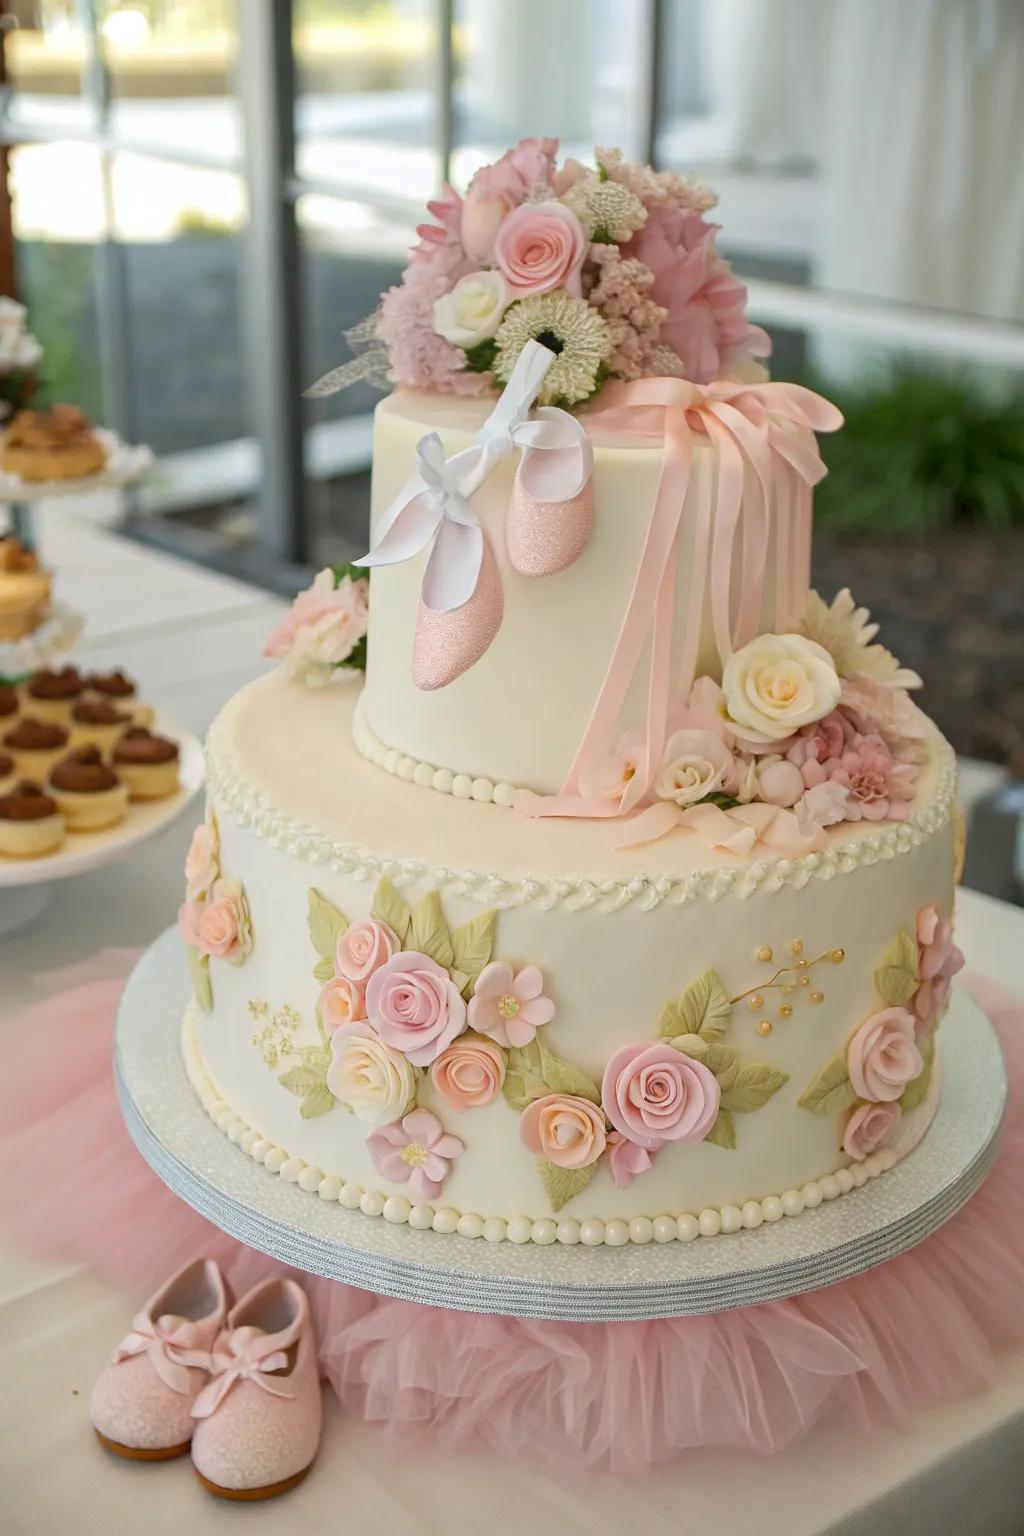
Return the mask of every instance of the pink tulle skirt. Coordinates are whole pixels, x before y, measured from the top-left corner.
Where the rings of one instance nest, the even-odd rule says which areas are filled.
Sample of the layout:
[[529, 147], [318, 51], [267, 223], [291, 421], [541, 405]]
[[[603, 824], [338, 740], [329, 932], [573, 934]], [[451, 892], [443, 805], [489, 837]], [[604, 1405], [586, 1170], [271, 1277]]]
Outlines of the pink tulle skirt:
[[[428, 1437], [434, 1448], [482, 1447], [548, 1467], [636, 1472], [693, 1448], [715, 1446], [774, 1453], [802, 1437], [826, 1414], [872, 1428], [989, 1383], [998, 1351], [1024, 1339], [1024, 1007], [977, 978], [971, 987], [1000, 1032], [1012, 1085], [999, 1159], [985, 1184], [956, 1218], [908, 1253], [868, 1273], [809, 1295], [713, 1316], [636, 1323], [572, 1324], [456, 1314], [383, 1298], [331, 1281], [304, 1276], [318, 1331], [323, 1371], [344, 1407], [401, 1442]], [[4, 1031], [6, 1058], [0, 1095], [0, 1223], [9, 1238], [36, 1257], [76, 1260], [93, 1267], [137, 1301], [193, 1253], [218, 1258], [237, 1294], [279, 1264], [225, 1236], [168, 1191], [138, 1155], [121, 1123], [111, 1080], [110, 1053], [113, 1015], [132, 956], [106, 955], [89, 974], [50, 977], [51, 995]]]

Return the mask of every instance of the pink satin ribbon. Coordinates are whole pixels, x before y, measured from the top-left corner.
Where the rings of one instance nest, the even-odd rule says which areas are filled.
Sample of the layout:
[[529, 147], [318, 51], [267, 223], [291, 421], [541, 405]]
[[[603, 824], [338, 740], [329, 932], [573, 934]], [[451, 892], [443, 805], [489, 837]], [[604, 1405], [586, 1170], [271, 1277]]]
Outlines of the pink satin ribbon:
[[795, 858], [827, 846], [824, 834], [817, 826], [804, 831], [793, 811], [760, 802], [752, 802], [725, 810], [712, 804], [701, 803], [682, 809], [669, 802], [659, 801], [623, 824], [622, 832], [614, 841], [618, 849], [654, 842], [677, 828], [690, 829], [698, 833], [714, 848], [742, 857], [748, 856], [759, 841], [781, 857]]
[[215, 1343], [211, 1358], [212, 1378], [199, 1392], [192, 1409], [192, 1417], [205, 1419], [216, 1411], [229, 1391], [241, 1380], [250, 1380], [272, 1396], [290, 1399], [295, 1395], [288, 1381], [268, 1374], [282, 1369], [288, 1365], [287, 1351], [279, 1347], [278, 1336], [266, 1334], [250, 1326], [243, 1326], [231, 1331], [222, 1332]]
[[[675, 696], [685, 699], [696, 676], [709, 559], [711, 622], [722, 663], [758, 632], [767, 568], [773, 501], [770, 495], [773, 458], [782, 458], [792, 495], [775, 498], [777, 555], [775, 603], [778, 620], [790, 623], [804, 607], [809, 581], [811, 487], [827, 472], [812, 434], [839, 428], [843, 418], [833, 405], [801, 386], [781, 383], [745, 384], [720, 381], [704, 387], [669, 377], [605, 385], [600, 409], [587, 414], [586, 423], [609, 431], [661, 438], [664, 446], [660, 479], [633, 587], [597, 700], [558, 796], [520, 795], [516, 807], [529, 816], [618, 817], [634, 810], [650, 791], [659, 766], [667, 730], [679, 546], [692, 471], [694, 437], [709, 437], [716, 448], [717, 476], [713, 487], [705, 470], [688, 510], [694, 553]], [[619, 800], [582, 795], [579, 783], [612, 746], [621, 712], [649, 638], [650, 662], [644, 759]], [[736, 537], [742, 538], [741, 589], [734, 617], [732, 598]]]
[[160, 1380], [174, 1392], [185, 1395], [191, 1391], [192, 1383], [187, 1367], [195, 1367], [208, 1371], [210, 1367], [210, 1352], [198, 1347], [201, 1335], [197, 1325], [173, 1316], [162, 1316], [155, 1324], [147, 1312], [141, 1311], [133, 1320], [132, 1331], [115, 1347], [112, 1362], [118, 1363], [145, 1353]]

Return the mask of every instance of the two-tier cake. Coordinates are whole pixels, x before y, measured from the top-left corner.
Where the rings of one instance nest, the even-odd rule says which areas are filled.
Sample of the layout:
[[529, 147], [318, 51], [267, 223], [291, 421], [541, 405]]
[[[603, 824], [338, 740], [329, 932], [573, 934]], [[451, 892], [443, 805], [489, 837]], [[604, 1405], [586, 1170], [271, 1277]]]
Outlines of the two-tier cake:
[[496, 1241], [609, 1245], [713, 1236], [795, 1215], [886, 1172], [926, 1131], [940, 1091], [936, 1034], [959, 957], [951, 937], [954, 864], [953, 753], [908, 696], [919, 680], [898, 666], [846, 591], [829, 605], [810, 590], [811, 488], [824, 471], [813, 434], [840, 426], [838, 412], [804, 388], [767, 381], [767, 337], [744, 318], [745, 291], [716, 251], [707, 189], [597, 150], [595, 167], [555, 162], [555, 144], [528, 140], [435, 205], [401, 284], [384, 296], [367, 352], [335, 382], [385, 367], [397, 390], [376, 409], [371, 550], [359, 567], [321, 573], [270, 644], [284, 665], [231, 699], [209, 734], [209, 812], [192, 845], [180, 922], [195, 985], [182, 1030], [187, 1072], [210, 1114], [244, 1153], [324, 1200], [419, 1229]]

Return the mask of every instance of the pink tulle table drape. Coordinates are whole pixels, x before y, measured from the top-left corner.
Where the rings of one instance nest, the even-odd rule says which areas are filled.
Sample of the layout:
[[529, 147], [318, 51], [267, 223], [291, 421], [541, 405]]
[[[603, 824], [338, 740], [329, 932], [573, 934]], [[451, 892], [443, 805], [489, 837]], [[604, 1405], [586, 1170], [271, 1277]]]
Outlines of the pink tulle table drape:
[[[402, 1443], [427, 1438], [434, 1449], [482, 1448], [568, 1472], [592, 1467], [633, 1473], [697, 1447], [726, 1447], [773, 1453], [801, 1438], [826, 1414], [866, 1428], [903, 1420], [920, 1408], [986, 1386], [999, 1351], [1024, 1337], [1024, 1007], [978, 977], [969, 985], [1000, 1033], [1012, 1086], [998, 1160], [986, 1183], [952, 1221], [909, 1252], [866, 1274], [805, 1296], [718, 1315], [637, 1323], [576, 1324], [468, 1316], [377, 1297], [334, 1282], [304, 1276], [318, 1330], [323, 1371], [344, 1407]], [[110, 1054], [113, 1016], [132, 957], [123, 953], [104, 956], [89, 974], [51, 977], [52, 994], [3, 1029], [4, 1067], [0, 1098], [0, 1228], [10, 1241], [35, 1256], [89, 1264], [126, 1293], [126, 1310], [188, 1256], [202, 1251], [219, 1259], [237, 1293], [279, 1264], [223, 1235], [173, 1195], [138, 1155], [121, 1123], [112, 1085]]]

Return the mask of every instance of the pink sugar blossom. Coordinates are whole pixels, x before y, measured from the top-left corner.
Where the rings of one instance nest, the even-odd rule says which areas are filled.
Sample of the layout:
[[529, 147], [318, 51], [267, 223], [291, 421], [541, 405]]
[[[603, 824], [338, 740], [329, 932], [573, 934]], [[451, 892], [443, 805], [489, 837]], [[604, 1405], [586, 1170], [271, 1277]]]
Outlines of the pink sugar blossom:
[[964, 956], [953, 940], [953, 925], [950, 919], [941, 918], [935, 905], [930, 903], [918, 912], [916, 927], [918, 946], [918, 972], [921, 984], [910, 1004], [918, 1021], [918, 1036], [930, 1031], [938, 1021], [948, 999], [952, 979], [964, 966]]
[[659, 336], [682, 360], [685, 377], [695, 383], [708, 383], [723, 375], [728, 368], [747, 359], [769, 355], [772, 346], [766, 332], [748, 322], [745, 313], [747, 290], [714, 249], [717, 226], [707, 223], [701, 214], [661, 205], [648, 208], [648, 220], [621, 252], [640, 261], [654, 273], [653, 299], [668, 311]]
[[[852, 737], [839, 758], [817, 765], [829, 781], [840, 785], [847, 790], [846, 820], [855, 821], [866, 820], [875, 822], [906, 819], [914, 794], [917, 769], [913, 764], [898, 762], [878, 734]], [[804, 767], [805, 781], [807, 774], [809, 764]]]
[[628, 1189], [636, 1177], [652, 1168], [654, 1153], [647, 1149], [628, 1139], [616, 1130], [607, 1134], [607, 1141], [610, 1171], [614, 1185], [620, 1189]]
[[465, 1151], [464, 1143], [457, 1137], [445, 1131], [436, 1116], [426, 1109], [416, 1109], [405, 1115], [400, 1122], [382, 1126], [368, 1135], [366, 1144], [375, 1168], [382, 1177], [393, 1183], [408, 1183], [411, 1193], [419, 1200], [430, 1200], [438, 1196], [450, 1170], [451, 1163]]
[[540, 969], [533, 965], [525, 966], [516, 973], [508, 962], [494, 961], [485, 966], [476, 980], [474, 995], [469, 1003], [468, 1018], [470, 1027], [505, 1047], [522, 1047], [531, 1041], [539, 1028], [549, 1023], [555, 1015], [554, 1002], [543, 994], [544, 980]]

